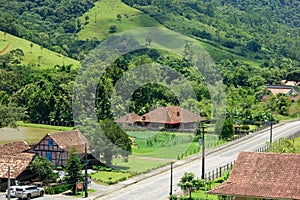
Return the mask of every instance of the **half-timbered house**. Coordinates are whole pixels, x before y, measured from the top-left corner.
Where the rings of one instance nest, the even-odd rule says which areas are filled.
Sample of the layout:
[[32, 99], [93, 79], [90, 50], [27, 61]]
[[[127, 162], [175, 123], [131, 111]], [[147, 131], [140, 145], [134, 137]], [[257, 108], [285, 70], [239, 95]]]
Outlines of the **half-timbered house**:
[[[32, 152], [37, 154], [37, 155], [45, 157], [50, 161], [56, 166], [66, 166], [66, 163], [68, 156], [69, 153], [74, 146], [75, 150], [75, 153], [79, 155], [81, 159], [83, 159], [85, 154], [85, 148], [86, 144], [88, 148], [88, 142], [88, 141], [84, 135], [78, 130], [72, 130], [70, 131], [56, 132], [50, 133], [45, 136], [28, 152]], [[87, 148], [87, 153], [90, 153], [89, 149]]]

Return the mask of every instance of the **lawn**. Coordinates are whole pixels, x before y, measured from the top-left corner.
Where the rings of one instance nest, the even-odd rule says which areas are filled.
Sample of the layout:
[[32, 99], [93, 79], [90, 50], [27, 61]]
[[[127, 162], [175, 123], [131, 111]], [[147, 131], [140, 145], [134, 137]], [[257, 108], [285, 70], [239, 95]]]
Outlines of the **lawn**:
[[[8, 34], [4, 37], [4, 33], [0, 30], [0, 55], [3, 55], [7, 53], [11, 50], [17, 49], [17, 48], [21, 49], [24, 53], [25, 56], [23, 57], [22, 64], [29, 64], [43, 69], [51, 67], [54, 67], [56, 64], [61, 65], [65, 64], [66, 65], [73, 64], [74, 68], [78, 68], [81, 66], [80, 65], [79, 61], [66, 57], [54, 52], [49, 50], [29, 41], [12, 35]], [[32, 48], [31, 49], [31, 44], [33, 44]]]
[[103, 171], [99, 171], [91, 175], [93, 180], [99, 181], [103, 183], [109, 184], [113, 184], [126, 179], [132, 175], [129, 173], [115, 172]]
[[122, 170], [127, 171], [133, 174], [139, 174], [141, 173], [151, 171], [149, 170], [154, 169], [165, 165], [171, 162], [171, 160], [163, 159], [148, 158], [142, 157], [133, 156], [129, 156], [128, 162], [123, 162], [125, 161], [121, 158], [114, 158], [112, 162], [115, 168]]
[[[83, 28], [79, 33], [79, 38], [85, 40], [85, 39], [96, 38], [102, 40], [110, 36], [109, 29], [111, 25], [116, 25], [116, 32], [114, 33], [119, 33], [127, 30], [139, 28], [144, 27], [153, 27], [162, 26], [158, 22], [147, 15], [138, 10], [131, 7], [125, 4], [119, 0], [102, 0], [95, 2], [95, 6], [86, 13], [80, 18], [82, 24], [85, 24]], [[116, 16], [119, 15], [119, 18]]]
[[1, 128], [0, 131], [0, 144], [11, 143], [9, 142], [20, 141], [25, 141], [31, 144], [38, 142], [48, 133], [56, 131], [54, 130], [42, 128], [26, 127], [19, 127], [17, 128]]
[[[195, 138], [194, 134], [190, 132], [183, 133], [173, 132], [144, 131], [126, 131], [132, 140], [134, 145], [133, 144], [132, 152], [133, 156], [148, 157], [152, 158], [171, 159], [181, 159], [188, 156], [199, 152], [201, 148], [199, 143]], [[219, 145], [223, 143], [222, 141], [219, 141], [218, 136], [210, 134], [206, 134], [205, 139], [205, 145], [207, 149], [213, 146]]]

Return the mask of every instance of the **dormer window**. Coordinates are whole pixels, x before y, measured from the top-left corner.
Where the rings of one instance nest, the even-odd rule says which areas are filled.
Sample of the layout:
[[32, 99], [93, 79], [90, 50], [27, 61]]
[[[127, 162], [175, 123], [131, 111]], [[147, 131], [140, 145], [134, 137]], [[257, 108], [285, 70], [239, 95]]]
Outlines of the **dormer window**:
[[142, 120], [146, 120], [146, 116], [144, 114], [142, 117]]
[[178, 110], [177, 115], [178, 116], [180, 116], [180, 112]]

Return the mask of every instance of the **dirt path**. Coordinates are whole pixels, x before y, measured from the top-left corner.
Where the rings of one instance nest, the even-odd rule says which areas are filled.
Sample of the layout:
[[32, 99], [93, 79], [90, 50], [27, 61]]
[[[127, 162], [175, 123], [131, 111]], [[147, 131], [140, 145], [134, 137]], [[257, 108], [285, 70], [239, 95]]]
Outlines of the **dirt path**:
[[0, 51], [0, 56], [4, 55], [9, 52], [11, 48], [13, 45], [12, 41], [10, 40], [10, 36], [9, 38], [7, 34], [6, 38], [9, 43], [5, 46], [7, 47], [5, 47], [1, 50]]
[[0, 51], [0, 56], [4, 55], [9, 52], [10, 48], [12, 47], [12, 43], [10, 42], [7, 46]]

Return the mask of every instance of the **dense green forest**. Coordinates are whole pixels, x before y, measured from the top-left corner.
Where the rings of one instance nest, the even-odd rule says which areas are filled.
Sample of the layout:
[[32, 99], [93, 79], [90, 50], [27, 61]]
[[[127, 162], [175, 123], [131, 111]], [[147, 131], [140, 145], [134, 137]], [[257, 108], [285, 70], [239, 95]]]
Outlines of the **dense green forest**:
[[99, 43], [96, 39], [92, 38], [88, 40], [82, 40], [78, 39], [77, 33], [81, 30], [83, 25], [78, 18], [88, 10], [93, 7], [94, 0], [72, 0], [68, 1], [54, 0], [0, 0], [0, 29], [5, 32], [24, 38], [56, 52], [76, 59], [82, 59], [87, 52], [93, 48]]
[[[300, 42], [299, 15], [300, 5], [298, 1], [256, 1], [228, 0], [198, 1], [192, 0], [178, 1], [164, 0], [160, 1], [138, 0], [123, 0], [129, 5], [141, 10], [157, 20], [170, 29], [183, 33], [215, 47], [227, 53], [214, 60], [222, 76], [227, 96], [227, 114], [238, 124], [259, 122], [271, 119], [273, 114], [276, 117], [300, 117], [300, 101], [292, 102], [284, 95], [274, 96], [263, 102], [263, 96], [269, 94], [264, 85], [269, 84], [278, 84], [284, 79], [299, 81]], [[14, 125], [14, 119], [27, 121], [35, 123], [50, 123], [54, 125], [74, 125], [72, 110], [73, 96], [73, 87], [78, 70], [71, 65], [59, 64], [49, 68], [38, 68], [34, 66], [21, 64], [24, 57], [23, 49], [15, 49], [5, 54], [0, 54], [0, 127]], [[81, 60], [101, 41], [93, 38], [85, 40], [78, 39], [77, 33], [84, 27], [78, 18], [93, 7], [94, 0], [81, 1], [77, 0], [64, 1], [34, 0], [6, 1], [2, 0], [0, 6], [0, 30], [30, 40], [58, 53]], [[114, 117], [111, 100], [117, 82], [130, 70], [137, 66], [154, 63], [166, 66], [184, 76], [190, 83], [198, 100], [190, 99], [180, 103], [171, 90], [159, 84], [147, 84], [137, 89], [131, 96], [129, 107], [128, 111], [143, 114], [156, 107], [168, 105], [180, 105], [194, 112], [199, 112], [210, 120], [212, 113], [211, 96], [201, 74], [193, 68], [186, 58], [181, 58], [160, 50], [153, 49], [149, 46], [141, 50], [123, 55], [112, 63], [106, 70], [105, 74], [97, 80], [96, 105], [97, 119], [102, 120]], [[237, 58], [252, 59], [254, 65]], [[130, 43], [136, 43], [133, 38]], [[150, 44], [150, 40], [145, 40]], [[120, 103], [120, 107], [125, 106]]]
[[126, 3], [145, 12], [169, 28], [198, 38], [220, 47], [224, 47], [229, 51], [236, 53], [243, 56], [252, 57], [259, 59], [263, 58], [269, 60], [279, 55], [285, 56], [294, 60], [300, 60], [299, 44], [300, 28], [300, 2], [292, 0], [268, 1], [222, 0], [202, 1], [190, 0], [178, 1], [166, 0], [161, 1], [141, 0], [122, 0]]

